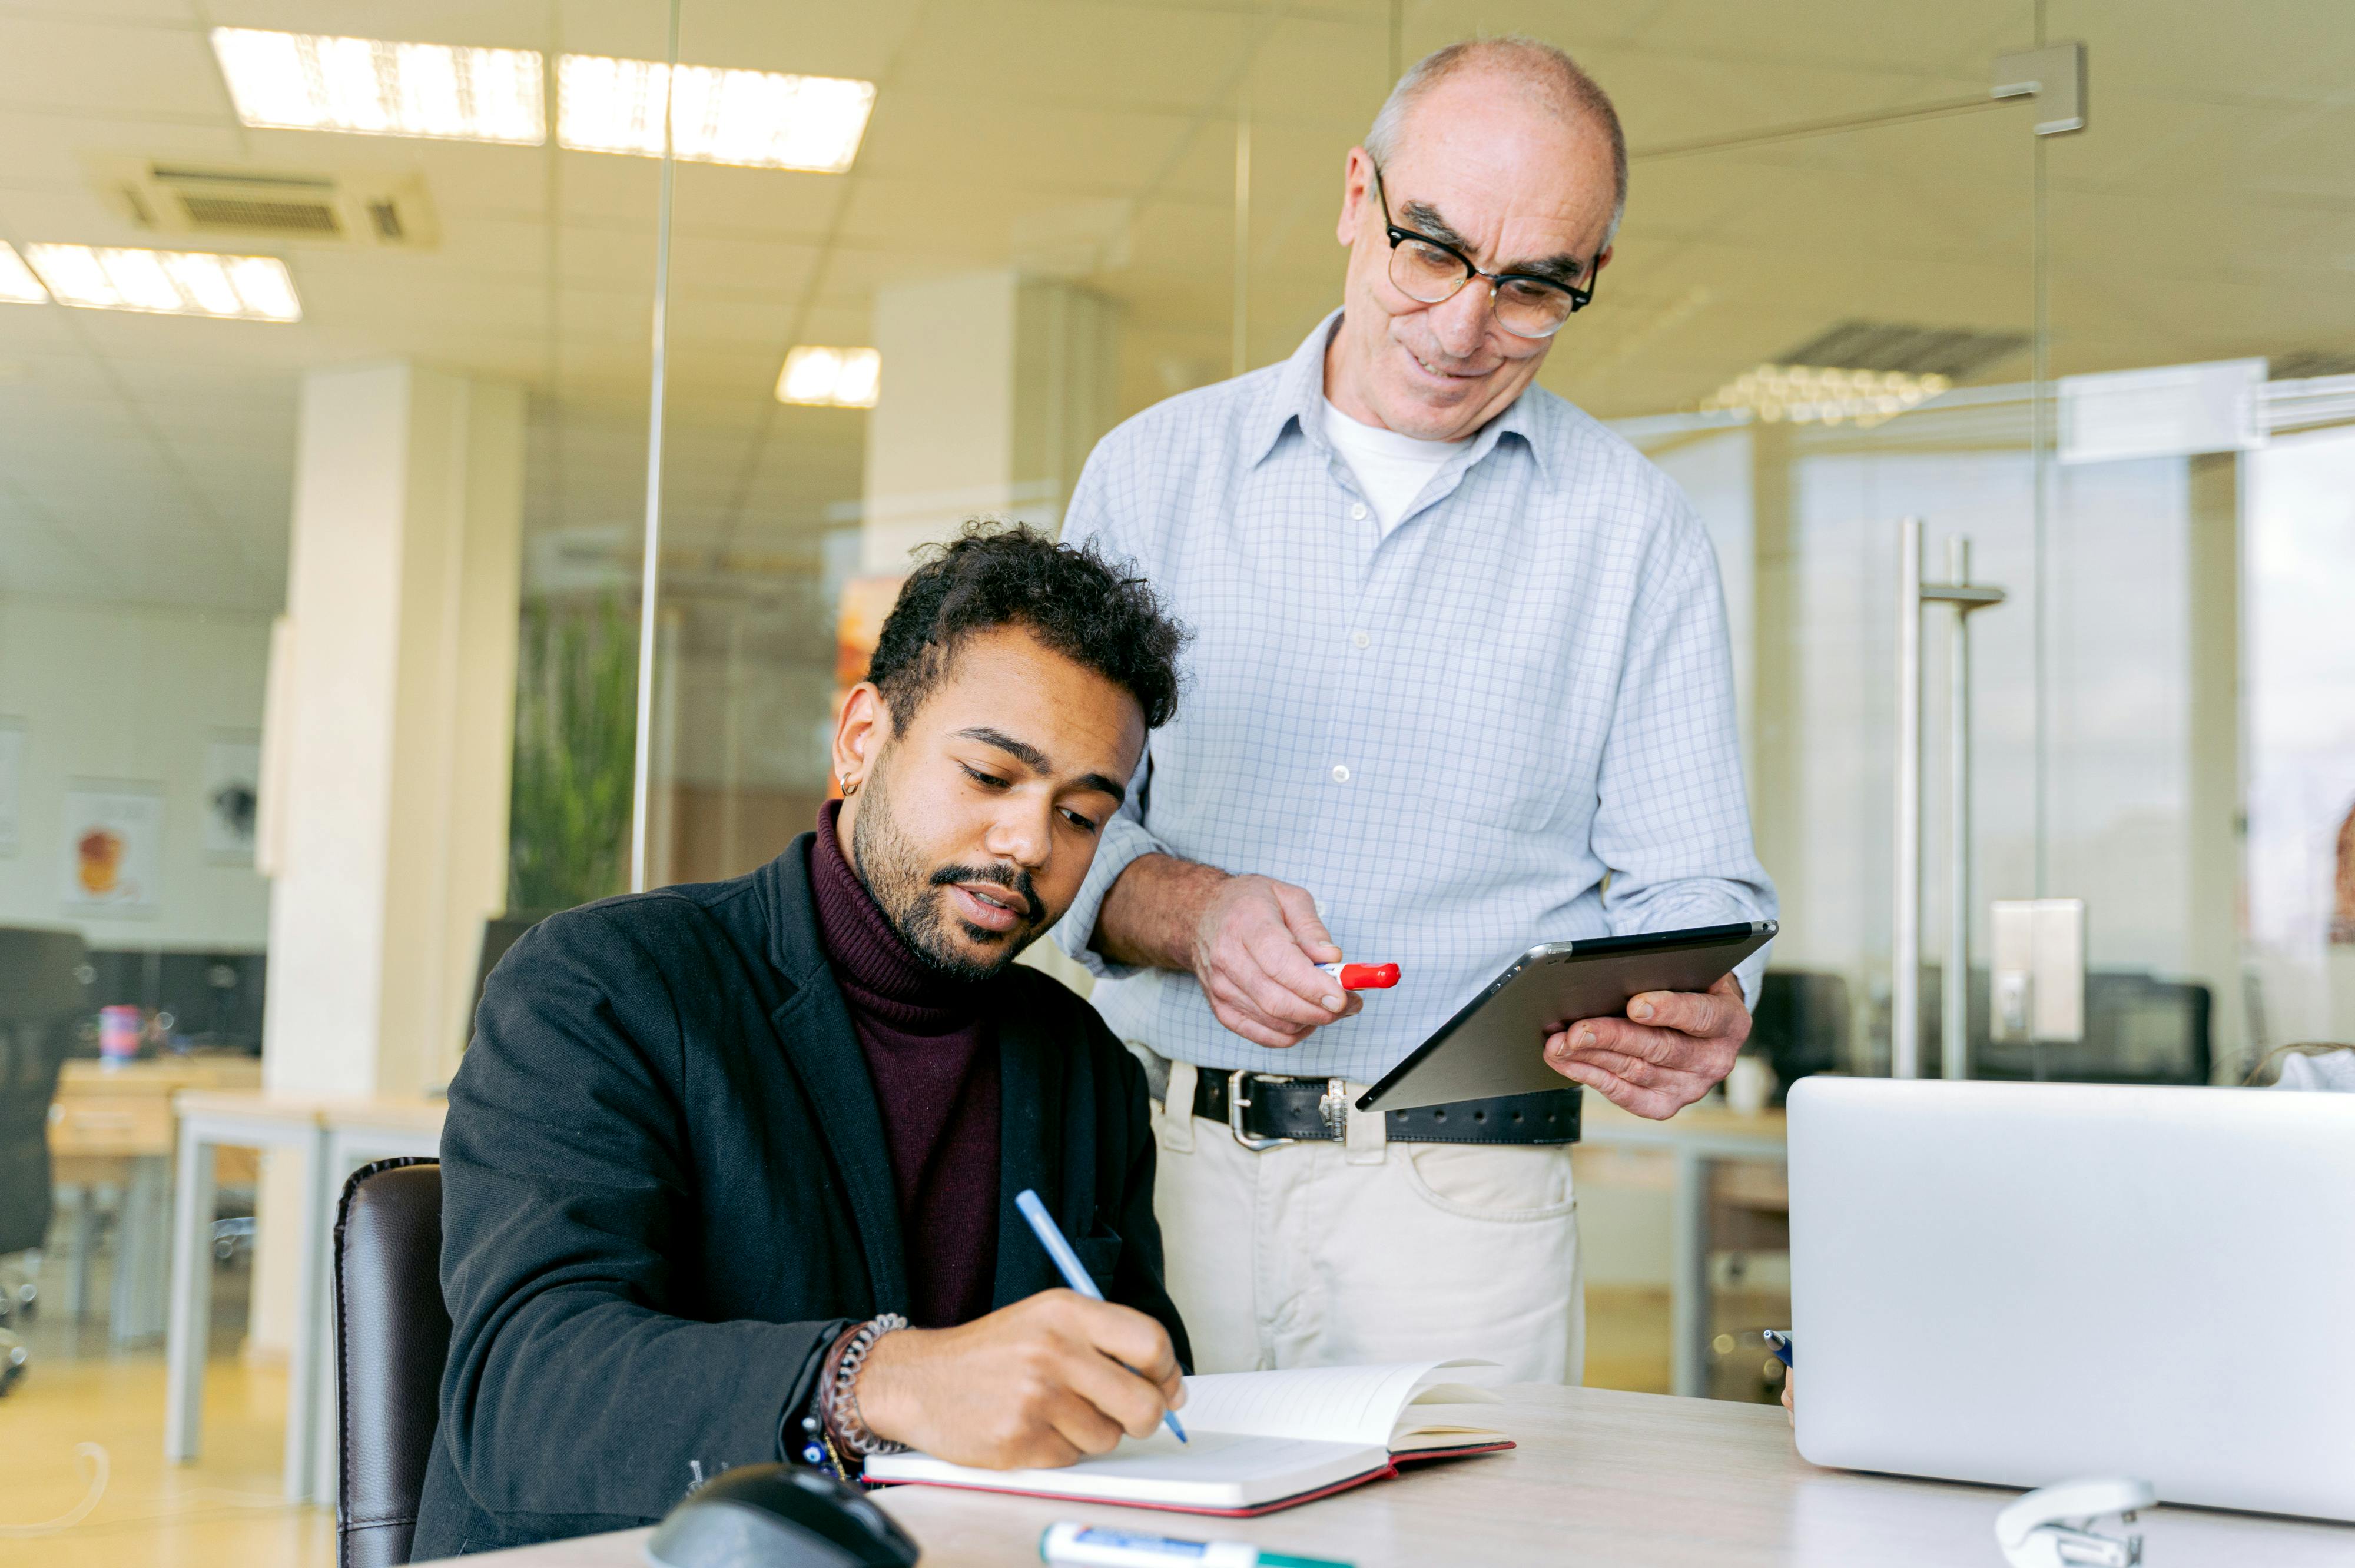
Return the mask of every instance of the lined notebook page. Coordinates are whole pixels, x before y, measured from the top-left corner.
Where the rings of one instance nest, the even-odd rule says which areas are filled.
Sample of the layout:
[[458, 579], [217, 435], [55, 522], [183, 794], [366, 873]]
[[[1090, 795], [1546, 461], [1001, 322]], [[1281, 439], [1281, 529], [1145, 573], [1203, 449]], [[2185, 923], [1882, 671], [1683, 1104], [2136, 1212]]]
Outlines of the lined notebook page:
[[1146, 1439], [1124, 1438], [1113, 1452], [1059, 1468], [999, 1471], [967, 1468], [918, 1454], [871, 1457], [864, 1465], [868, 1481], [931, 1483], [1163, 1507], [1234, 1510], [1255, 1507], [1389, 1469], [1389, 1455], [1379, 1446], [1196, 1430], [1184, 1446], [1164, 1431]]
[[1179, 1414], [1190, 1429], [1390, 1446], [1394, 1429], [1416, 1424], [1401, 1420], [1411, 1403], [1436, 1395], [1450, 1404], [1495, 1401], [1493, 1393], [1455, 1383], [1434, 1384], [1433, 1374], [1444, 1370], [1484, 1368], [1493, 1363], [1465, 1360], [1373, 1366], [1316, 1368], [1187, 1377], [1188, 1401]]

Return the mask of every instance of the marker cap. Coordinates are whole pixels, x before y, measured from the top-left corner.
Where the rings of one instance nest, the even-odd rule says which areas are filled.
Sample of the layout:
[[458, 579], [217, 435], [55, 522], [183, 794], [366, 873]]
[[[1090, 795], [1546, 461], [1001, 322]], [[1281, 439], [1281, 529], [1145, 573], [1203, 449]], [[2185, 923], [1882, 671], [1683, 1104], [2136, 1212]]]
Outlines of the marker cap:
[[1335, 963], [1317, 966], [1325, 972], [1334, 977], [1344, 990], [1388, 989], [1396, 986], [1401, 977], [1401, 967], [1394, 963], [1372, 964], [1350, 963]]

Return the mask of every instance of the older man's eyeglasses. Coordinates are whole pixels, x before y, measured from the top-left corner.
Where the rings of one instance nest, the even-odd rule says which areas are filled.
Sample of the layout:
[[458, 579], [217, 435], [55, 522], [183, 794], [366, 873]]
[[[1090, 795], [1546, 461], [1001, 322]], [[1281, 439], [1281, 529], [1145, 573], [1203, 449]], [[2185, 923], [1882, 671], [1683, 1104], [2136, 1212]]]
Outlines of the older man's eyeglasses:
[[1380, 167], [1373, 167], [1374, 184], [1391, 249], [1388, 275], [1392, 284], [1410, 298], [1426, 305], [1445, 302], [1476, 278], [1489, 282], [1497, 323], [1512, 335], [1542, 340], [1559, 332], [1572, 314], [1593, 302], [1593, 264], [1590, 261], [1581, 273], [1591, 281], [1587, 288], [1529, 274], [1484, 272], [1458, 249], [1442, 241], [1398, 226], [1391, 216]]

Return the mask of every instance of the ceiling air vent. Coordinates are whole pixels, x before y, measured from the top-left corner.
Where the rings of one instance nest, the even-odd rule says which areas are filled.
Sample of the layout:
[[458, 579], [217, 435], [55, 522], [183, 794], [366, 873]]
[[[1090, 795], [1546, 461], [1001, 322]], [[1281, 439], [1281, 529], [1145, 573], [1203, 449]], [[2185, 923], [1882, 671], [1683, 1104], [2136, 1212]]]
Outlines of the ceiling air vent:
[[2304, 349], [2274, 355], [2270, 358], [2268, 375], [2271, 380], [2285, 380], [2355, 376], [2355, 350]]
[[1966, 380], [2027, 345], [2029, 339], [2021, 334], [1848, 320], [1777, 356], [1776, 364], [1898, 373], [1914, 376], [1942, 376], [1953, 383]]
[[132, 221], [156, 234], [261, 238], [361, 246], [431, 247], [439, 236], [421, 179], [412, 175], [376, 174], [305, 174], [158, 164], [144, 160], [109, 159], [92, 161], [92, 179]]

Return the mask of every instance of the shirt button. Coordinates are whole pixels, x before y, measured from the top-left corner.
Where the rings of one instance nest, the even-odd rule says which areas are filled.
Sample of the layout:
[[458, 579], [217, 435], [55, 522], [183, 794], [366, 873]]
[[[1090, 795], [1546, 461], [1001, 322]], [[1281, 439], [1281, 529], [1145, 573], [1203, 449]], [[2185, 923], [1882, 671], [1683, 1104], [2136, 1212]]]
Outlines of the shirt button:
[[1350, 509], [1349, 515], [1353, 520], [1364, 520], [1368, 515], [1368, 507], [1361, 503], [1353, 504]]
[[1370, 642], [1369, 635], [1362, 630], [1351, 631], [1350, 640], [1354, 646], [1361, 650], [1368, 648]]
[[1331, 770], [1331, 778], [1337, 783], [1347, 783], [1351, 777], [1349, 768], [1345, 765], [1337, 765]]

